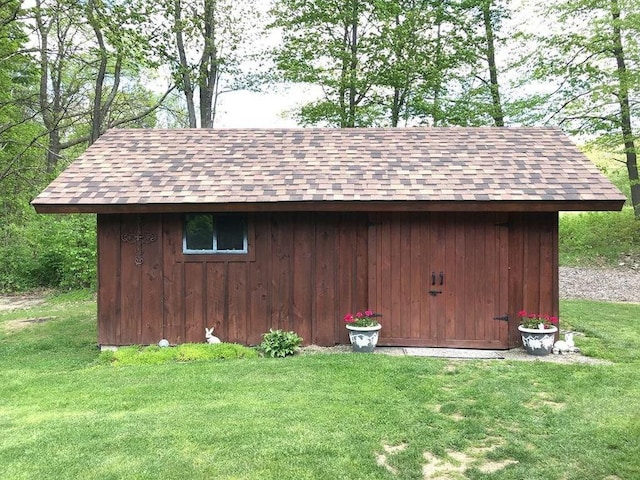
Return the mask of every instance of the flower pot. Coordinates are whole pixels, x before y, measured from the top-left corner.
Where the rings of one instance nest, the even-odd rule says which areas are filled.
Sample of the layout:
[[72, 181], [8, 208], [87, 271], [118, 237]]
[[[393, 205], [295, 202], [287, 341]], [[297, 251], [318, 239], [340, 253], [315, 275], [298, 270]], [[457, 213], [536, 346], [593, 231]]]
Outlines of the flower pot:
[[518, 326], [518, 330], [521, 332], [522, 342], [523, 345], [528, 354], [538, 356], [544, 356], [551, 353], [555, 340], [555, 334], [558, 330], [556, 326], [545, 329], [529, 328]]
[[350, 340], [354, 352], [372, 352], [377, 344], [378, 340], [378, 333], [381, 328], [380, 324], [364, 327], [360, 327], [349, 325], [345, 325], [349, 331]]

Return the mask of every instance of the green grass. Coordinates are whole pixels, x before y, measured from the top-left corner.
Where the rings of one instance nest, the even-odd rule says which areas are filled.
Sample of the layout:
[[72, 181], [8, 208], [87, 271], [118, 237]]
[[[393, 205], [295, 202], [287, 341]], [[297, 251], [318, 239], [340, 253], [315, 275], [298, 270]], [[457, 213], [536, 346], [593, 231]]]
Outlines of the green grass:
[[621, 212], [601, 212], [565, 213], [560, 215], [559, 228], [559, 242], [560, 264], [566, 266], [614, 266], [620, 263], [627, 265], [640, 264], [640, 221], [636, 220], [631, 207], [629, 182], [623, 156], [607, 154], [596, 150], [586, 151], [588, 156], [600, 169], [629, 199]]
[[[115, 367], [100, 363], [96, 346], [95, 301], [83, 294], [53, 298], [44, 306], [0, 316], [0, 477], [4, 479], [73, 479], [158, 479], [422, 479], [427, 454], [464, 472], [438, 472], [447, 478], [490, 479], [567, 479], [640, 478], [640, 306], [573, 301], [562, 303], [562, 319], [588, 334], [575, 340], [585, 352], [614, 361], [609, 365], [562, 365], [539, 362], [463, 361], [361, 354], [307, 355], [282, 359], [250, 358]], [[6, 328], [18, 318], [56, 317], [24, 329]], [[376, 463], [385, 446], [405, 445], [405, 449], [386, 454], [386, 463], [395, 473]], [[488, 462], [514, 462], [492, 473], [482, 473]]]
[[632, 264], [640, 261], [640, 221], [635, 219], [631, 208], [625, 208], [620, 212], [590, 212], [575, 214], [564, 214], [560, 216], [559, 225], [559, 244], [560, 264], [568, 266], [599, 266], [616, 265], [620, 263]]

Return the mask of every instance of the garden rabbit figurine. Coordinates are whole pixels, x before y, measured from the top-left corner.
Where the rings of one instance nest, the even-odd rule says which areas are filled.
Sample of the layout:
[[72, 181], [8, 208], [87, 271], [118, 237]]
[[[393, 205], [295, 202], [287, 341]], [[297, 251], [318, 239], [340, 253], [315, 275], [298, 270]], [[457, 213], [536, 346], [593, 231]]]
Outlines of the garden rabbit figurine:
[[221, 343], [221, 340], [217, 337], [213, 335], [213, 332], [215, 327], [209, 328], [205, 328], [205, 336], [208, 343], [211, 344]]

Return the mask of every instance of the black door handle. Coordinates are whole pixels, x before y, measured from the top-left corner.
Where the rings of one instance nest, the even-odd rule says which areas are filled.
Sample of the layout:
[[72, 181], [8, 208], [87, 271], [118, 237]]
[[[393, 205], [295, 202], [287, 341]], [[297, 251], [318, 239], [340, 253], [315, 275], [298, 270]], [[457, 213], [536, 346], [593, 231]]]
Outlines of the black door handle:
[[444, 283], [444, 273], [441, 271], [439, 274], [439, 277], [440, 283], [438, 284], [443, 285]]
[[434, 272], [432, 272], [432, 280], [431, 284], [433, 287], [436, 283], [436, 273]]

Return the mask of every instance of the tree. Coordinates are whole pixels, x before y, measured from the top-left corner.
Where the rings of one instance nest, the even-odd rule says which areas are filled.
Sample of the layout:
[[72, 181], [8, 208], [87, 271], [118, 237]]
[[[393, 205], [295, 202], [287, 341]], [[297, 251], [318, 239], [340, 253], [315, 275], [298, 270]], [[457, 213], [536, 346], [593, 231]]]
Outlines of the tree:
[[[342, 127], [409, 124], [419, 122], [434, 125], [487, 123], [491, 118], [496, 125], [504, 125], [495, 54], [496, 44], [494, 36], [505, 10], [497, 8], [492, 0], [392, 0], [381, 2], [322, 0], [278, 0], [272, 13], [275, 19], [271, 27], [283, 30], [283, 46], [276, 51], [276, 64], [285, 81], [317, 84], [323, 86], [324, 98], [301, 107], [299, 118], [304, 124], [323, 124]], [[478, 75], [482, 59], [489, 64], [483, 68], [486, 75]], [[483, 25], [483, 37], [478, 32], [478, 24]]]
[[30, 107], [37, 96], [37, 77], [36, 66], [29, 55], [29, 50], [26, 46], [28, 40], [19, 20], [20, 2], [12, 0], [0, 2], [0, 207], [1, 223], [7, 222], [9, 217], [20, 215], [33, 190], [39, 176], [37, 168], [38, 158], [42, 151], [35, 141], [40, 129], [34, 118], [35, 114]]
[[282, 29], [283, 45], [275, 51], [276, 64], [285, 81], [321, 85], [325, 97], [303, 106], [297, 118], [304, 124], [321, 124], [340, 127], [371, 126], [380, 119], [380, 105], [369, 92], [376, 81], [377, 69], [381, 59], [377, 48], [378, 42], [374, 41], [372, 18], [374, 13], [373, 2], [364, 2], [357, 0], [316, 0], [304, 2], [297, 0], [278, 0], [271, 13], [274, 19], [271, 28]]
[[637, 126], [640, 85], [640, 49], [638, 45], [640, 34], [640, 14], [636, 0], [571, 0], [553, 2], [544, 12], [547, 24], [557, 26], [547, 34], [533, 37], [537, 46], [536, 55], [531, 56], [529, 64], [532, 79], [548, 87], [539, 93], [536, 99], [541, 105], [535, 113], [542, 122], [559, 124], [570, 133], [597, 137], [600, 144], [610, 148], [623, 147], [633, 206], [636, 217], [640, 219], [640, 185], [637, 162]]
[[[170, 28], [165, 30], [163, 41], [159, 48], [164, 59], [171, 68], [177, 86], [183, 92], [186, 103], [189, 127], [194, 128], [200, 126], [206, 128], [212, 128], [215, 121], [218, 99], [225, 92], [243, 89], [253, 89], [260, 81], [260, 74], [242, 69], [259, 55], [256, 47], [261, 43], [256, 39], [258, 11], [254, 3], [244, 0], [165, 0], [161, 5], [170, 22]], [[194, 98], [197, 92], [199, 101]]]
[[[71, 0], [35, 0], [35, 6], [28, 11], [39, 44], [37, 49], [40, 76], [39, 103], [37, 108], [47, 137], [47, 152], [46, 167], [49, 172], [55, 171], [64, 151], [76, 146], [92, 143], [109, 128], [135, 123], [154, 112], [168, 93], [158, 96], [141, 86], [141, 76], [145, 69], [155, 67], [158, 63], [148, 56], [150, 21], [142, 3], [135, 0], [108, 2], [101, 0], [88, 0], [82, 3]], [[142, 107], [134, 112], [130, 111], [132, 91], [152, 101], [135, 102]]]

